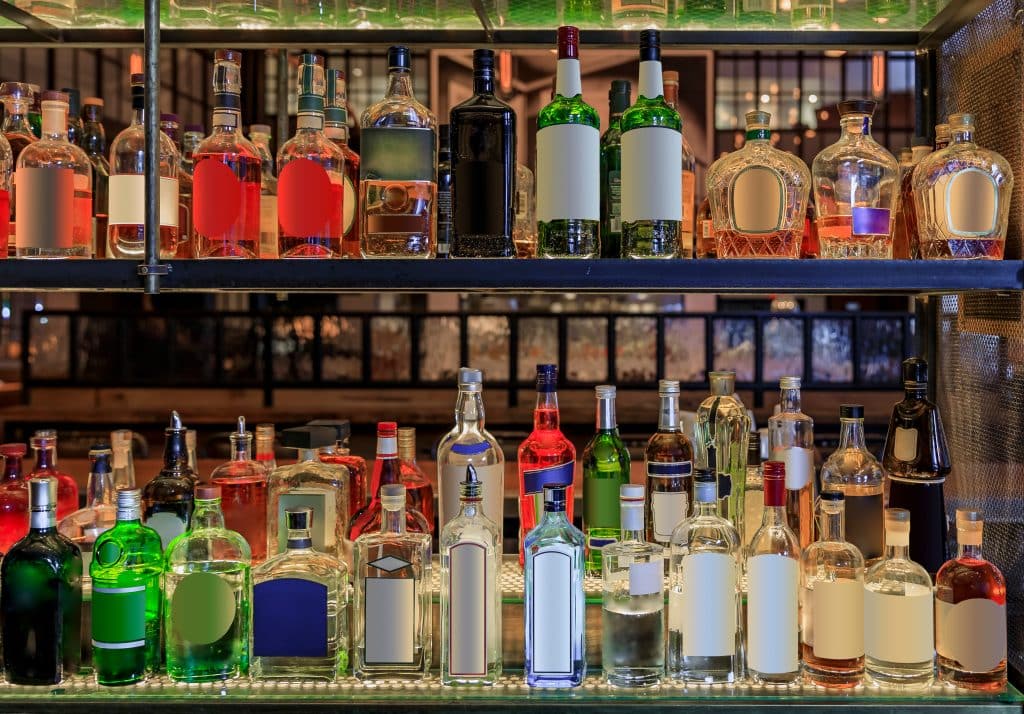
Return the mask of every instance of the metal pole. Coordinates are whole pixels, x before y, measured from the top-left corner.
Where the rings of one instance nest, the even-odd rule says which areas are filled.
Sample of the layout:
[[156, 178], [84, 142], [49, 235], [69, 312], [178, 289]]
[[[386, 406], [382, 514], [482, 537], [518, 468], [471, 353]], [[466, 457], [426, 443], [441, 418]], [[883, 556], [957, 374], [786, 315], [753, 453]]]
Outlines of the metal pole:
[[159, 275], [161, 271], [159, 249], [159, 96], [160, 89], [158, 69], [160, 42], [160, 0], [146, 0], [144, 13], [145, 115], [145, 153], [144, 162], [145, 184], [145, 265], [139, 267], [140, 274], [144, 276], [146, 294], [157, 294], [159, 287]]

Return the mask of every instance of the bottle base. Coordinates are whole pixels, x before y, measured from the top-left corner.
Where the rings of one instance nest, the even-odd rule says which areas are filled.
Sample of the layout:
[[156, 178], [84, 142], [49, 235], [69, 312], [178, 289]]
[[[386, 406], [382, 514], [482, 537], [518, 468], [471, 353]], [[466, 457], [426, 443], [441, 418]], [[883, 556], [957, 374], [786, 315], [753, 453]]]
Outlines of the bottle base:
[[931, 661], [910, 666], [902, 666], [892, 663], [881, 664], [877, 666], [867, 663], [865, 667], [865, 683], [872, 686], [901, 690], [919, 690], [928, 688], [934, 682], [934, 673]]
[[612, 686], [627, 688], [645, 688], [660, 685], [664, 670], [648, 668], [618, 668], [611, 671], [604, 671], [605, 681]]
[[1005, 238], [987, 239], [978, 238], [972, 239], [955, 239], [951, 238], [947, 240], [921, 240], [919, 246], [920, 258], [925, 259], [989, 259], [1002, 260], [1004, 255]]
[[985, 692], [1001, 692], [1007, 687], [1007, 675], [1006, 662], [1004, 661], [995, 669], [985, 672], [970, 672], [957, 667], [954, 662], [941, 656], [937, 658], [938, 681], [962, 689]]
[[560, 219], [538, 223], [538, 256], [546, 258], [592, 258], [600, 254], [599, 222], [595, 220]]
[[783, 686], [800, 683], [801, 678], [801, 672], [799, 669], [793, 672], [783, 673], [765, 673], [750, 669], [748, 669], [749, 678], [754, 682], [758, 684]]

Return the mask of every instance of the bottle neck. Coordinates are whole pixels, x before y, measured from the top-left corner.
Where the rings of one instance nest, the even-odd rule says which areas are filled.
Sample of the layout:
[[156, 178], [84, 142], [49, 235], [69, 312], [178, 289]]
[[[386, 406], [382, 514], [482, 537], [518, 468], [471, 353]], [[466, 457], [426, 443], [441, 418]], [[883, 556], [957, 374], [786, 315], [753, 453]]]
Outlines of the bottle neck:
[[477, 95], [494, 95], [495, 89], [494, 76], [492, 72], [475, 72], [473, 80], [474, 86], [474, 93]]
[[841, 418], [841, 428], [839, 444], [839, 450], [851, 449], [866, 450], [866, 444], [863, 419], [855, 418]]
[[861, 136], [870, 136], [871, 132], [871, 117], [868, 115], [858, 115], [845, 116], [841, 118], [841, 128], [843, 136], [855, 138]]
[[769, 506], [765, 505], [761, 524], [764, 526], [776, 526], [787, 525], [788, 522], [784, 506]]
[[959, 144], [965, 144], [974, 143], [974, 129], [970, 126], [963, 126], [961, 127], [954, 127], [952, 131], [952, 143]]
[[396, 484], [401, 483], [400, 461], [397, 452], [396, 437], [378, 437], [378, 443], [371, 486], [373, 498], [379, 500], [381, 487], [386, 484]]
[[324, 115], [322, 111], [310, 110], [301, 110], [297, 117], [297, 134], [304, 133], [313, 133], [322, 131], [324, 127]]
[[197, 500], [192, 520], [194, 530], [209, 528], [225, 528], [225, 523], [220, 499], [215, 499], [211, 500]]
[[286, 548], [290, 551], [307, 551], [312, 549], [312, 537], [309, 529], [297, 529], [293, 530], [289, 529], [287, 535]]
[[695, 502], [694, 511], [695, 509], [695, 515], [706, 516], [713, 515], [717, 515], [718, 505], [716, 501], [698, 501]]
[[246, 462], [250, 460], [251, 448], [251, 443], [252, 439], [247, 434], [244, 438], [238, 435], [231, 435], [230, 439], [232, 447], [232, 460], [236, 462]]
[[884, 558], [888, 560], [896, 559], [909, 560], [909, 545], [906, 543], [894, 544], [890, 543], [890, 537], [887, 533]]
[[566, 511], [562, 508], [555, 510], [549, 510], [545, 504], [545, 507], [542, 522], [548, 525], [561, 525], [568, 524], [569, 522]]
[[534, 429], [539, 431], [544, 430], [558, 430], [560, 421], [558, 405], [557, 392], [553, 391], [538, 391], [537, 398], [534, 414]]
[[679, 431], [679, 416], [678, 395], [673, 394], [661, 396], [660, 404], [658, 430], [664, 432], [675, 432]]
[[455, 413], [455, 421], [456, 427], [462, 430], [476, 429], [483, 430], [485, 419], [484, 407], [482, 397], [482, 392], [478, 390], [459, 389]]
[[615, 397], [602, 397], [597, 400], [596, 425], [597, 430], [607, 432], [617, 430], [617, 423], [615, 401]]
[[297, 453], [297, 458], [296, 463], [315, 462], [319, 462], [319, 455], [317, 449], [299, 449]]
[[979, 560], [983, 560], [982, 545], [980, 542], [976, 543], [966, 543], [961, 540], [958, 544], [958, 559]]
[[36, 532], [41, 532], [55, 529], [57, 524], [56, 509], [56, 505], [52, 504], [48, 509], [39, 511], [35, 510], [31, 510], [30, 515], [30, 530]]
[[107, 471], [91, 472], [88, 477], [87, 490], [87, 499], [89, 506], [94, 507], [106, 505], [115, 506], [117, 498], [112, 471]]
[[220, 133], [231, 133], [236, 134], [240, 132], [240, 110], [227, 106], [218, 106], [213, 110], [212, 125], [212, 131]]
[[164, 453], [164, 470], [174, 472], [182, 472], [188, 469], [188, 452], [186, 442], [185, 429], [179, 430], [175, 429], [170, 431], [166, 439]]
[[144, 125], [145, 117], [145, 110], [143, 106], [133, 106], [132, 113], [131, 126], [140, 127]]
[[35, 470], [47, 470], [55, 468], [56, 456], [56, 447], [52, 445], [39, 448], [36, 451], [36, 457]]
[[394, 509], [382, 508], [381, 513], [381, 533], [400, 534], [406, 532], [406, 527], [405, 508]]
[[16, 481], [21, 479], [22, 475], [22, 457], [14, 456], [7, 456], [4, 466], [3, 480], [8, 481]]
[[557, 96], [561, 96], [567, 98], [572, 98], [582, 94], [582, 89], [580, 63], [578, 59], [559, 59], [557, 64], [556, 77], [556, 86], [555, 91]]
[[664, 95], [664, 89], [662, 73], [662, 62], [654, 60], [648, 60], [639, 62], [639, 72], [638, 95], [649, 99], [653, 99]]
[[918, 400], [923, 400], [927, 398], [927, 384], [909, 383], [905, 385], [905, 396], [907, 399]]
[[643, 542], [645, 537], [644, 526], [644, 508], [643, 503], [632, 503], [620, 502], [620, 541]]
[[770, 143], [771, 133], [769, 129], [765, 127], [748, 127], [746, 133], [746, 143], [754, 145]]
[[799, 388], [786, 388], [781, 390], [780, 395], [780, 409], [784, 412], [801, 412], [801, 393]]
[[469, 518], [474, 518], [479, 515], [481, 506], [481, 498], [477, 497], [470, 498], [466, 497], [460, 497], [460, 515]]
[[402, 97], [410, 99], [414, 97], [411, 75], [411, 70], [402, 68], [400, 69], [391, 68], [389, 72], [387, 85], [385, 96], [389, 98], [397, 98]]
[[84, 125], [83, 129], [82, 146], [86, 153], [92, 155], [105, 155], [106, 151], [106, 144], [105, 133], [102, 125], [96, 122], [88, 121]]
[[42, 114], [42, 136], [50, 140], [58, 141], [67, 140], [67, 113], [66, 109], [58, 107], [55, 108], [49, 107]]
[[821, 540], [826, 541], [840, 542], [845, 540], [844, 508], [834, 510], [822, 510], [820, 517]]
[[28, 119], [28, 104], [23, 102], [18, 102], [8, 101], [4, 103], [6, 113], [3, 122], [3, 132], [10, 133], [32, 134], [32, 128]]

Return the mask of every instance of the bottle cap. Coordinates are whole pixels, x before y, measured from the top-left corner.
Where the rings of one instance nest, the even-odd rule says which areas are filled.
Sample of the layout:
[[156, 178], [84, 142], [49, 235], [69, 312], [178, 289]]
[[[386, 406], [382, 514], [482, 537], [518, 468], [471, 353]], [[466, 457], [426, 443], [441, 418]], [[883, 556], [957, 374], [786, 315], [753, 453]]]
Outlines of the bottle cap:
[[764, 464], [763, 488], [764, 490], [764, 505], [771, 507], [780, 507], [785, 505], [785, 466], [783, 462], [775, 461], [769, 461]]
[[111, 473], [112, 450], [109, 444], [103, 443], [91, 445], [88, 455], [90, 462], [90, 472], [107, 474]]
[[67, 94], [63, 92], [55, 90], [47, 90], [42, 92], [41, 99], [43, 101], [61, 102], [67, 105], [69, 100]]
[[623, 80], [612, 80], [608, 96], [610, 104], [610, 112], [613, 114], [620, 114], [626, 110], [630, 105], [631, 101], [631, 85], [629, 81]]
[[558, 370], [557, 365], [551, 364], [538, 364], [536, 367], [537, 381], [537, 392], [556, 392], [558, 376]]
[[654, 29], [646, 29], [641, 31], [640, 36], [640, 61], [661, 61], [660, 31]]
[[172, 411], [169, 425], [168, 430], [182, 430], [183, 426], [182, 421], [178, 412], [176, 411]]
[[919, 357], [910, 357], [902, 362], [902, 375], [905, 386], [926, 386], [928, 381], [928, 366], [926, 361]]
[[863, 405], [855, 404], [842, 404], [840, 407], [840, 419], [864, 419], [864, 409]]
[[311, 529], [313, 521], [313, 509], [309, 507], [296, 507], [294, 508], [289, 508], [285, 510], [288, 530], [307, 530]]
[[121, 518], [120, 512], [125, 511], [135, 511], [137, 513], [141, 506], [141, 490], [136, 488], [134, 489], [121, 489], [117, 491], [117, 509]]
[[770, 127], [771, 113], [759, 110], [753, 110], [745, 114], [745, 119], [747, 130], [756, 129], [766, 129]]
[[398, 427], [396, 422], [379, 422], [377, 428], [377, 436], [380, 438], [396, 437], [397, 433]]
[[8, 443], [6, 444], [0, 445], [0, 455], [6, 458], [20, 458], [25, 456], [27, 452], [27, 445], [20, 443]]
[[544, 510], [547, 512], [561, 512], [565, 511], [566, 505], [566, 486], [559, 484], [546, 484], [543, 486], [544, 502]]
[[983, 534], [983, 518], [979, 511], [967, 509], [956, 509], [956, 525], [958, 533], [957, 540], [962, 545], [966, 545], [981, 546]]
[[781, 378], [779, 383], [782, 390], [800, 389], [801, 385], [801, 378], [794, 376], [787, 376]]
[[402, 484], [385, 484], [381, 486], [380, 497], [381, 505], [384, 510], [395, 511], [404, 508], [406, 501], [406, 487]]
[[680, 75], [678, 71], [672, 70], [665, 70], [662, 75], [663, 79], [663, 83], [673, 83], [678, 85], [680, 80]]
[[482, 484], [478, 478], [476, 470], [473, 465], [467, 465], [466, 470], [465, 478], [460, 484], [460, 495], [463, 500], [481, 500]]
[[459, 368], [458, 379], [459, 385], [462, 386], [482, 383], [482, 370], [465, 367]]
[[404, 46], [393, 46], [389, 48], [387, 56], [389, 70], [396, 69], [402, 69], [407, 70], [411, 69], [411, 62], [409, 49]]
[[885, 540], [887, 545], [898, 546], [909, 546], [910, 520], [910, 511], [905, 509], [895, 508], [885, 508], [884, 520]]
[[718, 495], [718, 485], [716, 476], [710, 469], [702, 468], [698, 468], [694, 470], [694, 492], [695, 500], [700, 503], [713, 503], [717, 501]]
[[761, 450], [761, 440], [760, 433], [755, 431], [750, 433], [748, 438], [747, 459], [748, 465], [758, 465], [762, 463]]
[[579, 29], [573, 26], [560, 26], [557, 33], [558, 59], [578, 59]]
[[709, 376], [710, 385], [712, 394], [719, 395], [732, 395], [735, 391], [735, 372], [724, 370], [722, 371], [712, 371]]
[[616, 395], [616, 387], [611, 385], [599, 385], [595, 387], [595, 394], [597, 399], [614, 399]]
[[475, 49], [473, 55], [473, 65], [475, 73], [484, 72], [488, 72], [493, 73], [494, 67], [495, 54], [493, 50], [489, 49]]
[[877, 104], [874, 100], [866, 99], [854, 99], [843, 101], [838, 103], [838, 109], [841, 116], [854, 115], [865, 115], [872, 116], [875, 110]]
[[336, 433], [334, 429], [322, 426], [303, 426], [284, 429], [280, 432], [280, 445], [285, 448], [304, 450], [313, 450], [332, 445], [336, 442]]
[[240, 51], [229, 49], [220, 49], [215, 51], [215, 62], [229, 62], [241, 65], [242, 55]]
[[[334, 430], [335, 434], [335, 442], [343, 442], [347, 440], [351, 437], [351, 425], [349, 420], [345, 419], [334, 420], [320, 419], [307, 422], [307, 426], [314, 427], [326, 427]], [[267, 425], [257, 425], [257, 433], [259, 430], [260, 426], [266, 426], [273, 430], [273, 424]]]
[[195, 485], [195, 498], [198, 500], [219, 500], [221, 497], [221, 487], [217, 484], [202, 482]]
[[102, 108], [105, 107], [105, 102], [103, 98], [97, 97], [85, 97], [82, 101], [83, 106], [90, 106]]
[[668, 396], [680, 394], [680, 383], [676, 380], [659, 380], [659, 396]]
[[250, 127], [250, 134], [259, 134], [270, 135], [272, 131], [270, 126], [265, 124], [252, 124]]
[[42, 513], [42, 512], [55, 511], [57, 507], [57, 480], [50, 477], [44, 477], [42, 478], [33, 478], [29, 480], [29, 504], [31, 512]]

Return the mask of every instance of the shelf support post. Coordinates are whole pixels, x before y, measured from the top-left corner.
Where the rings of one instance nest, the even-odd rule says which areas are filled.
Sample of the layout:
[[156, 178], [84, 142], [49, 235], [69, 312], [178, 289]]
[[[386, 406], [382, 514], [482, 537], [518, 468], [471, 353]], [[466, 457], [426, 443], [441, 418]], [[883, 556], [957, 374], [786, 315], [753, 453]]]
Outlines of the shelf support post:
[[934, 128], [936, 123], [937, 105], [937, 76], [936, 53], [934, 49], [923, 48], [916, 51], [915, 56], [915, 136], [930, 138], [934, 143]]
[[145, 263], [139, 266], [139, 273], [143, 281], [146, 294], [156, 294], [159, 290], [159, 276], [169, 273], [169, 267], [160, 263], [159, 244], [160, 223], [159, 200], [159, 132], [159, 96], [160, 4], [160, 0], [145, 0], [144, 21], [145, 120], [144, 128], [145, 144], [144, 168], [145, 192]]

